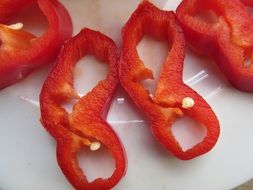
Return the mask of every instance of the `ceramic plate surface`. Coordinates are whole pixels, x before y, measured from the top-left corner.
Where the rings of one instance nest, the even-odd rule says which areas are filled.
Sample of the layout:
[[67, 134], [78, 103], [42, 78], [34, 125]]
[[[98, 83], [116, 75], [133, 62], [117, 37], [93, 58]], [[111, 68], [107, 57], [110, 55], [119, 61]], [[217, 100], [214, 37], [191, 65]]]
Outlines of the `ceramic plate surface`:
[[[253, 94], [244, 93], [234, 89], [226, 81], [211, 59], [200, 57], [187, 48], [184, 72], [184, 81], [203, 96], [212, 107], [219, 119], [221, 126], [221, 134], [218, 142], [213, 150], [205, 155], [190, 161], [180, 161], [164, 150], [155, 140], [150, 130], [148, 121], [137, 109], [123, 90], [119, 88], [112, 102], [108, 115], [107, 120], [119, 135], [125, 147], [128, 158], [128, 168], [125, 178], [113, 189], [120, 190], [161, 190], [165, 189], [182, 190], [221, 190], [230, 189], [253, 177]], [[24, 80], [0, 91], [0, 190], [68, 190], [73, 189], [62, 173], [56, 161], [55, 148], [55, 142], [47, 133], [41, 125], [39, 121], [40, 116], [38, 99], [41, 87], [51, 67], [47, 66], [33, 73]], [[72, 16], [74, 25], [74, 34], [78, 33], [82, 27], [87, 27], [101, 31], [112, 38], [120, 48], [121, 43], [120, 33], [123, 26], [140, 1], [134, 0], [61, 0]], [[106, 65], [99, 62], [90, 55], [80, 60], [76, 68], [75, 86], [79, 94], [85, 94], [101, 80], [106, 76], [107, 69]], [[154, 70], [156, 79], [168, 49], [166, 45], [149, 37], [145, 37], [138, 46], [139, 55], [146, 65]], [[88, 179], [92, 180], [98, 176], [103, 177], [109, 177], [113, 170], [113, 161], [110, 156], [99, 152], [86, 155], [80, 153], [79, 158], [80, 165], [87, 171]], [[174, 124], [173, 130], [184, 149], [203, 139], [204, 131], [188, 118], [186, 118]], [[12, 22], [23, 21], [27, 30], [41, 35], [45, 26], [42, 16], [38, 15], [38, 10], [31, 12], [27, 11], [22, 13], [23, 17]], [[167, 10], [175, 10], [180, 0], [153, 0], [152, 2], [162, 9]], [[147, 81], [145, 85], [152, 92], [156, 82]], [[31, 16], [36, 20], [31, 23]]]

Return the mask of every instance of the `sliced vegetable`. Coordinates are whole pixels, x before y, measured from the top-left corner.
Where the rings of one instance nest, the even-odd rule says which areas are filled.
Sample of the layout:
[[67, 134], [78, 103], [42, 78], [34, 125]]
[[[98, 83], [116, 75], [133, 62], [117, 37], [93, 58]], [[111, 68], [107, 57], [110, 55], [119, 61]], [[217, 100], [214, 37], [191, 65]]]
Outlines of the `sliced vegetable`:
[[[100, 33], [88, 29], [84, 29], [76, 36], [66, 42], [58, 57], [57, 63], [45, 82], [40, 96], [41, 112], [41, 122], [50, 134], [54, 137], [57, 142], [57, 160], [63, 172], [73, 186], [79, 190], [107, 190], [112, 188], [118, 183], [125, 173], [126, 161], [123, 147], [117, 135], [102, 117], [107, 111], [111, 99], [116, 89], [118, 82], [118, 56], [117, 47], [111, 39]], [[96, 87], [86, 95], [81, 98], [75, 91], [73, 85], [73, 73], [75, 65], [79, 59], [87, 54], [92, 54], [101, 61], [108, 63], [109, 67], [109, 72], [105, 80], [100, 81]], [[76, 155], [82, 148], [87, 147], [92, 151], [98, 150], [102, 145], [107, 147], [109, 152], [115, 160], [115, 170], [111, 177], [104, 179], [99, 178], [89, 183], [82, 170], [78, 165]], [[66, 102], [73, 100], [76, 99], [77, 101], [73, 108], [73, 112], [69, 115], [61, 105]]]
[[[219, 123], [213, 111], [204, 99], [192, 89], [183, 83], [182, 79], [182, 75], [185, 47], [185, 43], [182, 30], [176, 20], [175, 15], [172, 11], [162, 11], [147, 1], [143, 1], [132, 15], [123, 28], [122, 35], [123, 42], [122, 47], [122, 53], [120, 62], [119, 73], [121, 84], [138, 107], [147, 115], [150, 120], [152, 130], [156, 138], [165, 148], [173, 153], [177, 157], [184, 160], [192, 159], [207, 152], [213, 148], [219, 136]], [[140, 59], [137, 52], [136, 47], [138, 43], [145, 34], [153, 36], [158, 40], [162, 40], [168, 42], [171, 48], [162, 69], [153, 100], [150, 96], [149, 92], [141, 85], [140, 81], [147, 79], [153, 79], [153, 75], [152, 71], [146, 68]], [[176, 120], [186, 115], [191, 117], [206, 127], [207, 131], [206, 137], [202, 141], [184, 152], [181, 146], [175, 138], [172, 132], [172, 125]]]
[[[55, 0], [5, 0], [0, 2], [0, 22], [3, 22], [0, 25], [0, 89], [5, 87], [24, 78], [35, 69], [43, 65], [50, 63], [56, 56], [62, 43], [72, 35], [72, 24], [71, 19], [67, 11], [59, 1]], [[37, 37], [23, 29], [23, 23], [8, 25], [5, 23], [14, 15], [30, 3], [37, 3], [40, 9], [47, 18], [49, 25], [47, 30], [41, 37]]]
[[33, 2], [35, 2], [35, 0], [1, 0], [0, 5], [0, 21], [1, 23], [5, 23], [9, 21], [13, 15], [14, 15], [23, 8], [29, 4]]
[[198, 52], [212, 56], [221, 70], [230, 82], [233, 85], [237, 88], [244, 91], [253, 92], [253, 68], [252, 61], [253, 57], [252, 53], [253, 43], [253, 20], [246, 6], [253, 6], [252, 0], [209, 0], [205, 1], [197, 0], [183, 0], [177, 9], [177, 16], [181, 24], [185, 34], [187, 42]]

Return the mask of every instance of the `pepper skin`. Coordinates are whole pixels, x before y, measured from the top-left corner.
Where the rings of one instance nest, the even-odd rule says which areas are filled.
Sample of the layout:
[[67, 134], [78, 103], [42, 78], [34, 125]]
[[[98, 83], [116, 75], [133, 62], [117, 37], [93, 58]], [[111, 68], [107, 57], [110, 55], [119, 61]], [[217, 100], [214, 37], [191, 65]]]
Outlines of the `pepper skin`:
[[19, 11], [24, 7], [33, 1], [31, 0], [1, 0], [0, 5], [0, 21], [1, 23], [5, 23], [9, 21], [12, 16], [18, 11]]
[[[79, 34], [66, 42], [59, 54], [57, 63], [45, 82], [40, 96], [41, 114], [41, 122], [50, 134], [54, 137], [57, 142], [57, 160], [63, 172], [73, 186], [79, 190], [109, 190], [115, 186], [125, 174], [126, 162], [124, 149], [119, 139], [116, 134], [112, 129], [105, 121], [102, 116], [106, 115], [109, 104], [118, 84], [118, 62], [119, 58], [116, 46], [112, 40], [101, 33], [93, 31], [89, 29], [83, 29]], [[87, 54], [93, 54], [99, 60], [109, 64], [109, 72], [105, 80], [100, 81], [97, 86], [92, 89], [87, 95], [80, 97], [76, 94], [73, 85], [73, 76], [74, 68], [78, 60]], [[109, 152], [115, 160], [115, 170], [111, 177], [104, 179], [99, 178], [89, 183], [85, 175], [78, 165], [76, 154], [83, 148], [88, 147], [92, 150], [98, 150], [97, 144], [106, 146]], [[61, 105], [74, 99], [78, 100], [73, 108], [73, 112], [69, 115]]]
[[[192, 89], [183, 83], [182, 78], [183, 63], [185, 54], [185, 43], [183, 33], [172, 11], [162, 11], [147, 1], [143, 1], [132, 15], [125, 25], [122, 32], [123, 45], [122, 46], [122, 52], [119, 69], [120, 82], [135, 104], [147, 115], [150, 120], [151, 128], [157, 140], [168, 150], [173, 154], [180, 159], [185, 160], [191, 159], [210, 151], [216, 143], [219, 135], [219, 123], [213, 111], [204, 99]], [[145, 34], [155, 37], [158, 40], [162, 40], [168, 42], [171, 48], [162, 69], [153, 100], [150, 96], [148, 91], [139, 82], [146, 79], [153, 79], [152, 71], [146, 68], [140, 59], [137, 52], [136, 47], [138, 43]], [[203, 140], [188, 150], [184, 151], [172, 133], [172, 125], [177, 119], [184, 116], [189, 116], [205, 126], [207, 130], [207, 134]], [[193, 107], [185, 107], [185, 100], [190, 100], [195, 103]]]
[[[197, 0], [183, 0], [177, 9], [177, 17], [180, 22], [185, 34], [186, 40], [193, 49], [202, 54], [205, 54], [213, 57], [220, 69], [233, 86], [242, 91], [253, 92], [253, 66], [252, 62], [253, 58], [252, 52], [253, 44], [253, 20], [246, 6], [253, 6], [253, 1], [249, 0], [209, 0], [205, 1]], [[199, 15], [207, 15], [213, 14], [212, 22], [210, 19], [204, 19]]]
[[[59, 1], [55, 0], [4, 0], [0, 2], [0, 22], [3, 24], [0, 24], [0, 89], [12, 84], [22, 79], [32, 72], [33, 70], [51, 62], [56, 57], [61, 46], [65, 40], [71, 37], [73, 28], [71, 19], [67, 11]], [[37, 3], [40, 9], [48, 20], [48, 29], [41, 37], [37, 37], [30, 33], [23, 30], [22, 27], [14, 29], [7, 25], [6, 22], [15, 14], [31, 3]]]

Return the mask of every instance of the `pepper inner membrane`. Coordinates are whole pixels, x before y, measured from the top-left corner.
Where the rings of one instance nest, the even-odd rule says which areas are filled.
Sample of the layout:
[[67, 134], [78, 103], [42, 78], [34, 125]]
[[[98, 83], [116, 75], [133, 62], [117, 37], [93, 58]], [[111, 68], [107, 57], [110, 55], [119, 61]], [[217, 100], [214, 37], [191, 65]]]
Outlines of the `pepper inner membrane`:
[[32, 39], [36, 38], [35, 36], [28, 32], [23, 31], [25, 30], [19, 29], [13, 29], [9, 28], [9, 26], [0, 24], [0, 34], [1, 42], [2, 42], [0, 47], [1, 53], [13, 53], [17, 52], [21, 50], [25, 50], [29, 49], [32, 45]]

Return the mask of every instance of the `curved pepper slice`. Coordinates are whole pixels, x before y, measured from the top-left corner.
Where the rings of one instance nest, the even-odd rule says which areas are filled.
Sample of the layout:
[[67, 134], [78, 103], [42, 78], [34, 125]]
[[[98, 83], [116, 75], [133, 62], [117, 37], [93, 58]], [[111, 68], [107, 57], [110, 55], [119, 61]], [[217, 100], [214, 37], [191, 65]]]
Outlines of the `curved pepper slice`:
[[[54, 137], [57, 142], [57, 160], [63, 172], [73, 186], [79, 190], [106, 190], [110, 189], [118, 183], [125, 173], [126, 161], [123, 147], [119, 139], [113, 130], [104, 120], [101, 115], [105, 115], [111, 99], [118, 83], [118, 58], [117, 47], [111, 39], [98, 32], [87, 29], [83, 29], [78, 35], [67, 41], [59, 54], [57, 63], [48, 77], [42, 89], [40, 97], [41, 113], [41, 122], [50, 134]], [[87, 54], [92, 54], [98, 59], [109, 64], [109, 72], [105, 80], [100, 81], [97, 86], [85, 96], [79, 97], [76, 93], [73, 87], [73, 73], [75, 65], [79, 59]], [[107, 179], [103, 179], [99, 178], [92, 182], [88, 182], [82, 170], [79, 168], [76, 156], [77, 152], [84, 147], [88, 147], [94, 151], [98, 149], [102, 143], [108, 150], [115, 160], [115, 170], [112, 176]], [[60, 106], [64, 103], [74, 99], [78, 100], [73, 108], [73, 112], [69, 114]]]
[[1, 0], [0, 5], [0, 22], [3, 23], [4, 23], [8, 22], [13, 15], [17, 13], [16, 12], [21, 10], [24, 6], [28, 5], [31, 2], [36, 0]]
[[[220, 69], [225, 75], [232, 85], [241, 90], [246, 91], [253, 92], [253, 63], [252, 65], [253, 56], [252, 52], [253, 48], [253, 20], [245, 5], [249, 6], [253, 6], [252, 1], [246, 0], [209, 0], [205, 1], [197, 0], [183, 0], [177, 9], [177, 17], [181, 24], [185, 34], [187, 42], [198, 52], [212, 56], [215, 60]], [[208, 19], [202, 19], [206, 17]]]
[[37, 37], [30, 33], [23, 30], [22, 27], [22, 23], [20, 23], [13, 25], [0, 24], [0, 89], [5, 87], [25, 77], [35, 69], [52, 61], [56, 56], [62, 43], [72, 35], [72, 24], [71, 19], [67, 11], [59, 1], [55, 0], [5, 0], [0, 2], [0, 22], [7, 22], [15, 13], [31, 3], [37, 3], [39, 7], [48, 20], [49, 25], [47, 30], [41, 37]]
[[[213, 148], [219, 136], [219, 124], [217, 119], [211, 108], [199, 94], [183, 83], [182, 79], [182, 75], [185, 47], [185, 43], [182, 31], [176, 20], [175, 15], [172, 11], [162, 11], [147, 1], [143, 1], [125, 25], [122, 32], [123, 44], [122, 54], [120, 62], [119, 73], [121, 83], [124, 88], [138, 107], [147, 115], [151, 122], [151, 128], [156, 138], [165, 148], [173, 153], [177, 157], [184, 160], [192, 159], [207, 152]], [[149, 96], [149, 92], [140, 84], [140, 80], [153, 79], [152, 71], [146, 68], [140, 59], [137, 52], [136, 47], [138, 43], [145, 34], [150, 35], [159, 40], [170, 42], [171, 48], [162, 69], [153, 99]], [[185, 151], [183, 151], [180, 145], [174, 136], [171, 129], [173, 124], [176, 120], [185, 115], [190, 116], [207, 128], [207, 133], [203, 141], [197, 144], [193, 147]]]

